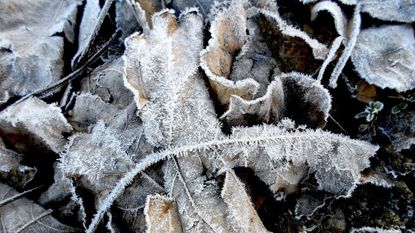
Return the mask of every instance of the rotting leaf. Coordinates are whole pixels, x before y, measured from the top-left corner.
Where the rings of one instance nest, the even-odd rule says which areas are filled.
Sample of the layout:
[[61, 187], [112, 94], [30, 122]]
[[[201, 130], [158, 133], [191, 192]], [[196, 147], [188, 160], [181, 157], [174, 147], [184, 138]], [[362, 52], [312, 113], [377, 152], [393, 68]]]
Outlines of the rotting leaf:
[[[77, 0], [64, 0], [51, 2], [47, 0], [40, 0], [36, 1], [26, 0], [17, 0], [13, 1], [0, 1], [0, 21], [2, 22], [0, 26], [0, 90], [0, 104], [4, 103], [11, 98], [15, 96], [23, 96], [34, 91], [45, 87], [59, 80], [62, 75], [62, 71], [64, 64], [63, 57], [64, 39], [73, 42], [74, 38], [73, 25], [75, 24], [77, 8], [81, 1]], [[58, 34], [63, 33], [64, 38]]]
[[72, 128], [57, 106], [52, 104], [47, 104], [34, 96], [17, 105], [15, 105], [5, 110], [0, 113], [0, 132], [4, 140], [6, 140], [20, 152], [31, 152], [33, 149], [38, 150], [43, 150], [43, 152], [48, 152], [60, 153], [66, 140], [62, 134], [71, 132]]
[[400, 92], [411, 90], [415, 88], [415, 39], [413, 27], [409, 25], [383, 25], [385, 26], [367, 28], [362, 30], [359, 36], [355, 47], [351, 55], [351, 59], [359, 75], [368, 82], [382, 88], [389, 88], [394, 89]]
[[[52, 210], [47, 210], [28, 199], [24, 198], [21, 198], [5, 205], [0, 205], [0, 223], [4, 232], [28, 233], [30, 232], [43, 233], [66, 232], [77, 232], [80, 230], [61, 223], [51, 216]], [[2, 198], [1, 203], [7, 199], [19, 194], [16, 190], [4, 184], [0, 183], [0, 195]]]

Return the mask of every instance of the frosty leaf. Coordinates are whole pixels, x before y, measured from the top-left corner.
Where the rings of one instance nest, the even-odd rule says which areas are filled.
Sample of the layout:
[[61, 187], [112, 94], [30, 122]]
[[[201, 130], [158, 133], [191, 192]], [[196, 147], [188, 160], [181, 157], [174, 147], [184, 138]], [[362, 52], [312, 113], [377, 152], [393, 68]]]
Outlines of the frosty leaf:
[[[116, 14], [115, 18], [116, 26], [117, 28], [122, 30], [122, 38], [119, 39], [123, 41], [123, 40], [134, 32], [138, 30], [140, 26], [144, 28], [145, 27], [143, 23], [148, 24], [146, 23], [144, 13], [142, 14], [143, 18], [141, 19], [137, 8], [138, 4], [134, 2], [133, 4], [130, 0], [116, 0], [115, 4], [116, 10], [115, 9]], [[141, 22], [140, 23], [141, 20], [145, 20]]]
[[241, 98], [237, 96], [231, 96], [230, 101], [230, 106], [229, 110], [224, 113], [221, 118], [231, 125], [247, 125], [250, 123], [257, 123], [264, 122], [268, 123], [273, 122], [278, 122], [281, 117], [285, 107], [284, 94], [283, 87], [280, 79], [277, 79], [268, 86], [268, 89], [265, 95], [259, 98], [252, 100], [248, 101]]
[[83, 185], [96, 192], [104, 190], [108, 187], [110, 187], [117, 181], [120, 174], [129, 170], [133, 163], [130, 157], [126, 154], [121, 141], [116, 137], [116, 133], [112, 129], [106, 128], [103, 122], [99, 121], [90, 134], [80, 134], [72, 136], [66, 146], [66, 150], [61, 156], [61, 162], [60, 166], [66, 176], [71, 177], [81, 177]]
[[0, 4], [0, 21], [2, 22], [0, 26], [0, 54], [1, 58], [0, 65], [0, 104], [4, 103], [10, 98], [16, 96], [22, 96], [41, 88], [45, 88], [50, 84], [55, 82], [61, 77], [64, 64], [62, 59], [63, 53], [64, 38], [58, 34], [63, 33], [66, 39], [73, 42], [74, 38], [73, 27], [74, 23], [75, 25], [77, 5], [81, 2], [77, 0], [63, 0], [51, 2], [47, 0], [32, 1], [28, 0], [18, 0], [14, 1], [2, 1]]
[[[286, 130], [282, 125], [289, 123], [283, 121], [278, 127], [274, 126], [258, 126], [247, 128], [233, 128], [233, 132], [231, 136], [224, 144], [230, 144], [227, 146], [215, 145], [219, 150], [223, 148], [221, 161], [225, 163], [225, 168], [240, 167], [250, 167], [255, 171], [256, 175], [269, 185], [271, 190], [275, 192], [281, 188], [281, 184], [287, 184], [281, 181], [289, 181], [291, 175], [301, 174], [308, 169], [301, 166], [307, 165], [310, 172], [314, 172], [319, 185], [319, 189], [338, 194], [342, 194], [349, 195], [359, 181], [360, 175], [360, 171], [369, 166], [369, 158], [375, 154], [377, 147], [362, 141], [353, 140], [343, 136], [333, 134], [319, 130]], [[206, 144], [204, 148], [209, 148]], [[223, 165], [218, 164], [219, 167]]]
[[305, 124], [312, 128], [324, 126], [329, 116], [329, 113], [331, 109], [331, 96], [326, 88], [325, 88], [318, 82], [309, 76], [295, 72], [290, 73], [282, 74], [274, 78], [277, 79], [281, 79], [283, 87], [285, 104], [285, 111], [283, 112], [283, 116], [293, 119], [298, 124]]
[[226, 172], [226, 176], [224, 184], [221, 195], [225, 202], [228, 206], [231, 216], [236, 220], [235, 224], [239, 227], [238, 232], [268, 232], [264, 226], [252, 204], [250, 198], [246, 192], [244, 184], [243, 184], [232, 170], [231, 171]]
[[[78, 232], [79, 230], [60, 223], [56, 219], [51, 216], [52, 210], [46, 210], [33, 202], [25, 198], [21, 198], [19, 199], [0, 207], [0, 220], [3, 232], [20, 232], [24, 233], [35, 232], [49, 233], [58, 232]], [[3, 200], [19, 194], [17, 191], [6, 185], [0, 183], [0, 195]]]
[[204, 18], [209, 14], [211, 7], [212, 4], [214, 4], [214, 0], [206, 0], [202, 1], [194, 0], [172, 0], [171, 2], [172, 6], [174, 9], [180, 11], [178, 12], [182, 12], [186, 10], [186, 8], [193, 7], [197, 8]]
[[[180, 160], [184, 163], [187, 162], [191, 164], [190, 158], [200, 161], [199, 156], [203, 154], [213, 163], [209, 168], [213, 170], [219, 169], [226, 171], [234, 167], [250, 167], [255, 171], [256, 175], [269, 185], [271, 190], [276, 192], [287, 185], [291, 181], [295, 181], [294, 186], [305, 175], [308, 169], [315, 174], [319, 185], [319, 189], [341, 195], [350, 195], [360, 180], [360, 172], [369, 165], [369, 158], [374, 155], [378, 147], [366, 142], [350, 139], [346, 137], [318, 130], [309, 130], [299, 129], [295, 130], [293, 122], [285, 120], [278, 126], [259, 126], [247, 128], [235, 128], [230, 138], [222, 136], [213, 140], [191, 145], [172, 148], [156, 153], [148, 155], [122, 178], [103, 201], [87, 231], [92, 232], [104, 214], [115, 200], [122, 194], [126, 187], [134, 178], [138, 174], [144, 171], [156, 163], [175, 156], [179, 158], [185, 156], [187, 160]], [[180, 195], [188, 196], [192, 195], [183, 181], [182, 173], [179, 169], [175, 176], [166, 176], [171, 180], [180, 180], [176, 182], [182, 183]], [[209, 196], [208, 192], [199, 190], [199, 195]], [[213, 199], [198, 199], [203, 202], [208, 200], [211, 204]], [[193, 167], [199, 169], [199, 173], [206, 173], [199, 167]], [[214, 208], [208, 208], [212, 213], [216, 213]], [[193, 174], [189, 174], [196, 178]]]
[[411, 146], [415, 144], [415, 111], [406, 111], [396, 114], [389, 114], [386, 120], [385, 125], [383, 130], [391, 140], [392, 144], [394, 150], [399, 151], [407, 149], [410, 149]]
[[40, 204], [44, 205], [51, 202], [57, 202], [61, 201], [66, 197], [70, 196], [71, 180], [67, 178], [63, 172], [63, 170], [59, 168], [59, 164], [55, 162], [54, 167], [54, 182], [40, 197], [38, 201]]
[[[139, 6], [140, 15], [142, 13], [144, 13], [146, 20], [147, 23], [150, 29], [153, 25], [152, 18], [155, 13], [162, 10], [164, 8], [162, 4], [165, 4], [161, 1], [155, 0], [135, 0], [136, 4], [137, 2], [136, 6]], [[133, 0], [132, 2], [134, 4], [135, 4]]]
[[8, 140], [19, 151], [27, 152], [32, 149], [50, 151], [58, 153], [62, 150], [65, 140], [62, 134], [70, 132], [72, 128], [67, 122], [60, 109], [54, 105], [48, 104], [37, 98], [30, 98], [23, 102], [13, 106], [0, 113], [0, 131], [3, 138]]
[[415, 0], [362, 0], [363, 6], [362, 11], [369, 13], [373, 17], [383, 20], [391, 21], [406, 22], [408, 23], [415, 22]]
[[122, 213], [122, 222], [128, 224], [128, 228], [132, 231], [137, 232], [144, 232], [146, 229], [146, 225], [145, 221], [144, 210], [146, 203], [146, 199], [149, 195], [153, 195], [157, 193], [167, 193], [162, 185], [163, 183], [163, 176], [158, 166], [157, 165], [154, 169], [148, 170], [135, 178], [133, 183], [127, 188], [123, 194], [114, 204], [113, 208]]
[[[162, 11], [153, 17], [154, 26], [148, 35], [141, 35], [135, 34], [126, 40], [126, 51], [124, 56], [125, 66], [125, 85], [134, 93], [137, 106], [142, 109], [138, 112], [143, 120], [146, 137], [155, 145], [167, 145], [171, 143], [195, 142], [209, 137], [198, 133], [198, 129], [205, 132], [206, 128], [213, 136], [221, 130], [215, 126], [219, 124], [211, 102], [210, 102], [202, 80], [198, 77], [197, 72], [199, 64], [199, 52], [202, 47], [202, 20], [192, 11], [182, 14], [177, 22], [172, 12]], [[188, 122], [191, 122], [194, 127], [190, 132]], [[143, 97], [147, 100], [147, 104], [143, 106]]]
[[90, 47], [98, 32], [104, 20], [108, 13], [108, 11], [114, 0], [106, 0], [103, 7], [101, 9], [99, 0], [88, 0], [85, 5], [82, 20], [80, 26], [79, 34], [78, 39], [78, 49], [72, 60], [72, 68], [77, 68], [77, 64], [87, 55], [88, 55]]
[[341, 36], [345, 37], [347, 32], [347, 19], [341, 9], [335, 2], [328, 1], [324, 0], [326, 1], [321, 1], [314, 5], [311, 11], [311, 19], [312, 21], [316, 19], [320, 11], [327, 11], [332, 15], [336, 29], [337, 33]]
[[368, 82], [382, 88], [389, 88], [394, 89], [400, 92], [406, 91], [415, 88], [415, 40], [413, 27], [409, 25], [384, 25], [386, 26], [375, 27], [364, 29], [359, 36], [351, 57], [353, 63], [360, 76]]
[[312, 48], [313, 54], [316, 59], [323, 59], [327, 56], [328, 51], [327, 47], [323, 44], [312, 38], [303, 31], [292, 26], [287, 23], [280, 15], [278, 11], [265, 9], [251, 8], [249, 13], [250, 17], [259, 13], [263, 15], [271, 20], [276, 23], [279, 29], [284, 35], [299, 38], [303, 40]]
[[182, 232], [180, 220], [178, 216], [177, 209], [175, 202], [171, 199], [167, 197], [159, 195], [152, 195], [147, 197], [147, 200], [145, 208], [146, 221], [147, 229], [147, 233], [153, 233], [164, 232], [171, 233]]
[[211, 25], [210, 31], [212, 36], [206, 49], [201, 52], [201, 67], [203, 68], [209, 79], [210, 86], [217, 95], [217, 97], [221, 104], [228, 104], [231, 95], [235, 95], [248, 100], [252, 99], [258, 90], [259, 85], [254, 79], [247, 79], [235, 81], [232, 81], [228, 79], [231, 74], [233, 61], [236, 54], [243, 46], [247, 38], [246, 29], [247, 31], [246, 11], [241, 1], [234, 1], [229, 8], [219, 13]]

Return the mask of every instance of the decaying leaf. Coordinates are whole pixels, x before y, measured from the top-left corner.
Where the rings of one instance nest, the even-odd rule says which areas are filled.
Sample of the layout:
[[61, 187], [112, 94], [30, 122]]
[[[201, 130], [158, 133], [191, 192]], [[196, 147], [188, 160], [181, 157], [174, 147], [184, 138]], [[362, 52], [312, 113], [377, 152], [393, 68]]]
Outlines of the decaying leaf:
[[10, 203], [6, 200], [20, 194], [16, 190], [4, 184], [0, 183], [0, 196], [3, 198], [0, 201], [0, 221], [3, 232], [19, 232], [23, 233], [36, 232], [48, 233], [59, 232], [77, 232], [80, 230], [68, 226], [61, 223], [51, 216], [52, 210], [47, 210], [28, 199], [24, 198], [20, 198]]
[[358, 38], [355, 48], [352, 53], [351, 59], [359, 75], [368, 82], [382, 88], [389, 88], [394, 89], [400, 92], [407, 91], [415, 88], [415, 39], [413, 27], [409, 25], [384, 25], [386, 26], [374, 27], [362, 30]]
[[80, 2], [79, 0], [64, 0], [51, 2], [46, 0], [33, 1], [27, 0], [18, 0], [14, 1], [0, 1], [0, 21], [2, 22], [0, 26], [0, 86], [1, 90], [0, 95], [0, 105], [15, 96], [22, 96], [41, 88], [45, 88], [52, 83], [56, 82], [62, 75], [62, 70], [64, 65], [63, 54], [64, 40], [66, 39], [73, 42], [74, 38], [73, 28], [76, 18], [77, 7]]
[[152, 195], [147, 197], [147, 200], [145, 208], [146, 221], [147, 229], [146, 233], [157, 233], [162, 232], [171, 233], [182, 232], [180, 220], [178, 216], [176, 204], [175, 204], [174, 200], [164, 196], [158, 195]]
[[35, 97], [31, 97], [23, 102], [8, 108], [0, 113], [0, 133], [3, 139], [9, 141], [20, 152], [29, 152], [34, 149], [46, 152], [50, 151], [58, 154], [62, 149], [66, 141], [63, 136], [64, 133], [69, 133], [72, 129], [63, 115], [60, 108], [52, 104], [47, 104], [41, 100]]

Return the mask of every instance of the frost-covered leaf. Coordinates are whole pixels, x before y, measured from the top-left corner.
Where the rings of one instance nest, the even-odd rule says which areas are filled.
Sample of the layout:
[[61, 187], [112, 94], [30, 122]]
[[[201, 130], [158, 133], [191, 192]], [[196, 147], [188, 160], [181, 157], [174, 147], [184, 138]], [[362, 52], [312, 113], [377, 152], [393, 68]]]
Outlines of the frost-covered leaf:
[[352, 53], [351, 59], [357, 71], [363, 79], [370, 83], [382, 88], [389, 88], [394, 89], [400, 92], [407, 91], [415, 88], [415, 40], [413, 27], [409, 25], [385, 25], [378, 27], [373, 27], [362, 30], [358, 38], [355, 48]]
[[83, 133], [72, 136], [66, 146], [65, 152], [61, 156], [60, 166], [64, 173], [68, 177], [81, 178], [83, 186], [95, 191], [95, 192], [102, 191], [115, 184], [121, 174], [129, 170], [133, 163], [132, 158], [126, 154], [124, 146], [115, 131], [106, 127], [102, 121], [99, 121], [95, 126], [90, 134]]
[[[372, 145], [366, 142], [350, 139], [346, 137], [325, 132], [320, 130], [298, 129], [287, 130], [284, 125], [291, 125], [293, 123], [285, 120], [278, 126], [258, 126], [246, 128], [234, 128], [231, 137], [217, 145], [211, 145], [219, 148], [221, 156], [216, 165], [219, 169], [223, 169], [221, 163], [225, 163], [225, 168], [240, 167], [249, 167], [253, 169], [258, 177], [268, 184], [271, 190], [276, 192], [289, 183], [292, 175], [298, 183], [296, 176], [301, 175], [308, 171], [315, 174], [320, 190], [326, 191], [338, 194], [349, 195], [360, 181], [360, 171], [369, 166], [369, 158], [374, 155], [378, 147]], [[209, 148], [206, 144], [204, 148]]]
[[90, 46], [92, 45], [93, 41], [97, 35], [98, 31], [99, 31], [104, 20], [107, 15], [110, 8], [114, 0], [106, 0], [102, 8], [101, 8], [99, 0], [88, 0], [85, 4], [82, 20], [81, 21], [78, 39], [78, 49], [72, 60], [72, 67], [77, 68], [79, 62], [82, 61], [89, 52]]
[[406, 111], [395, 114], [390, 114], [387, 118], [384, 126], [382, 126], [384, 132], [390, 139], [394, 150], [399, 151], [403, 150], [408, 149], [415, 144], [415, 111]]
[[252, 100], [245, 100], [237, 96], [231, 96], [230, 99], [229, 109], [220, 117], [230, 125], [248, 125], [254, 123], [258, 123], [265, 122], [267, 123], [278, 122], [282, 116], [285, 107], [284, 94], [283, 87], [280, 79], [277, 79], [268, 86], [268, 89], [265, 95], [259, 98]]
[[146, 221], [147, 229], [146, 233], [157, 233], [162, 232], [171, 233], [182, 232], [180, 220], [178, 216], [176, 204], [173, 199], [169, 198], [165, 196], [157, 195], [152, 195], [147, 197], [145, 209]]
[[67, 177], [64, 174], [62, 169], [60, 169], [59, 164], [55, 162], [54, 167], [54, 182], [48, 189], [48, 190], [43, 193], [42, 194], [39, 199], [38, 202], [43, 205], [52, 202], [58, 202], [69, 196], [71, 191], [71, 180]]
[[77, 6], [81, 2], [78, 0], [61, 0], [51, 2], [47, 0], [40, 0], [36, 1], [26, 0], [17, 0], [13, 1], [0, 1], [0, 21], [2, 22], [0, 26], [0, 55], [1, 59], [0, 64], [0, 104], [15, 96], [22, 96], [41, 88], [45, 88], [52, 83], [56, 82], [62, 75], [62, 71], [64, 64], [63, 58], [64, 42], [65, 38], [73, 43], [74, 37], [73, 27], [76, 19]]
[[285, 105], [283, 116], [293, 119], [298, 124], [305, 124], [310, 127], [319, 127], [324, 126], [329, 116], [329, 113], [331, 109], [331, 96], [326, 88], [317, 81], [310, 77], [310, 76], [295, 72], [282, 74], [275, 77], [275, 79], [281, 79], [283, 86]]
[[201, 65], [208, 77], [211, 88], [212, 88], [221, 104], [225, 104], [229, 103], [230, 96], [235, 95], [247, 100], [251, 100], [258, 90], [259, 84], [254, 80], [250, 78], [246, 79], [233, 81], [228, 79], [231, 75], [233, 62], [238, 52], [244, 45], [249, 36], [246, 34], [247, 28], [247, 19], [245, 6], [243, 5], [242, 1], [235, 1], [228, 8], [218, 13], [210, 28], [210, 32], [212, 36], [206, 49], [201, 52]]
[[20, 232], [24, 233], [35, 232], [42, 233], [65, 232], [78, 232], [79, 230], [63, 224], [59, 222], [51, 216], [52, 211], [44, 209], [44, 208], [25, 198], [18, 199], [4, 205], [3, 204], [7, 199], [19, 194], [17, 191], [6, 185], [0, 183], [0, 195], [2, 198], [0, 208], [0, 221], [2, 228], [2, 232]]
[[[139, 31], [140, 27], [144, 28], [146, 23], [144, 13], [140, 15], [139, 9], [137, 9], [138, 4], [129, 0], [116, 0], [115, 5], [116, 11], [115, 9], [116, 14], [115, 19], [116, 27], [122, 31], [122, 37], [119, 39], [122, 41], [127, 37], [136, 31]], [[140, 20], [140, 16], [144, 16], [141, 18]]]
[[[126, 40], [126, 51], [124, 56], [125, 66], [125, 84], [135, 95], [135, 101], [140, 109], [139, 114], [143, 121], [146, 136], [154, 145], [168, 145], [172, 143], [180, 144], [188, 140], [194, 142], [208, 139], [207, 134], [214, 135], [221, 131], [216, 127], [218, 123], [211, 103], [202, 81], [197, 74], [197, 69], [199, 65], [199, 52], [202, 47], [202, 23], [200, 18], [195, 12], [189, 11], [180, 17], [178, 23], [171, 11], [162, 11], [153, 17], [154, 27], [147, 36], [135, 34]], [[188, 122], [197, 128], [189, 131]], [[205, 135], [198, 132], [208, 130]]]
[[267, 9], [255, 8], [251, 8], [248, 15], [252, 16], [258, 14], [258, 13], [263, 15], [272, 21], [275, 22], [282, 34], [292, 37], [296, 37], [303, 40], [312, 48], [313, 54], [316, 59], [323, 59], [327, 56], [328, 48], [317, 40], [312, 38], [307, 34], [305, 32], [290, 25], [282, 18], [277, 10]]
[[368, 13], [373, 17], [383, 20], [390, 21], [406, 22], [408, 23], [415, 22], [415, 0], [361, 0], [363, 7], [362, 11]]
[[232, 170], [226, 172], [226, 175], [221, 195], [225, 202], [228, 206], [230, 213], [236, 221], [235, 224], [239, 227], [238, 232], [269, 232], [264, 226], [262, 222], [252, 204], [249, 196], [246, 192], [244, 184], [243, 184]]
[[[362, 3], [363, 6], [362, 11], [367, 13], [371, 15], [372, 17], [387, 21], [393, 21], [410, 23], [415, 21], [415, 0], [338, 0], [346, 5], [355, 5], [358, 3]], [[305, 4], [318, 2], [322, 2], [318, 0], [299, 0]]]
[[0, 131], [3, 138], [13, 145], [18, 151], [28, 152], [34, 149], [38, 150], [51, 151], [57, 153], [61, 151], [65, 142], [63, 134], [69, 132], [73, 129], [68, 123], [58, 107], [52, 104], [47, 104], [34, 96], [16, 105], [10, 107], [0, 113]]

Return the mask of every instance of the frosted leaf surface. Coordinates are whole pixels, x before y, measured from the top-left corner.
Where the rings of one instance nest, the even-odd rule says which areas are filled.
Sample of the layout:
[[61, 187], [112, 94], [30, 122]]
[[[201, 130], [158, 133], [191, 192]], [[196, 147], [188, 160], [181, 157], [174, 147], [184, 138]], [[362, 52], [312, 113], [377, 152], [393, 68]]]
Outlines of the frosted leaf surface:
[[[308, 130], [295, 129], [287, 130], [283, 124], [293, 125], [285, 120], [277, 126], [258, 126], [246, 128], [234, 128], [231, 136], [228, 140], [230, 145], [223, 148], [221, 161], [225, 161], [224, 163], [226, 168], [238, 167], [248, 167], [252, 168], [257, 176], [270, 186], [270, 189], [275, 192], [282, 188], [282, 184], [286, 184], [290, 179], [290, 175], [294, 175], [293, 180], [297, 180], [296, 174], [304, 173], [308, 167], [309, 171], [315, 173], [316, 178], [319, 185], [319, 189], [338, 194], [350, 194], [359, 182], [360, 175], [360, 171], [369, 166], [369, 158], [375, 154], [377, 147], [363, 141], [354, 140], [340, 135], [333, 134], [319, 130]], [[303, 171], [297, 170], [302, 167]], [[291, 169], [293, 165], [296, 169]]]
[[391, 114], [387, 117], [386, 124], [385, 133], [390, 137], [394, 150], [399, 151], [410, 148], [411, 146], [415, 144], [415, 111], [407, 111], [396, 114]]
[[79, 29], [78, 44], [78, 49], [72, 60], [72, 68], [77, 68], [79, 62], [81, 62], [89, 52], [90, 48], [92, 45], [93, 41], [97, 35], [104, 20], [108, 12], [111, 5], [114, 0], [106, 0], [102, 8], [100, 6], [100, 0], [88, 0], [85, 5], [83, 15]]
[[119, 178], [122, 173], [129, 170], [133, 163], [130, 157], [126, 153], [123, 147], [121, 140], [117, 138], [114, 130], [107, 128], [103, 122], [99, 121], [95, 126], [90, 134], [83, 133], [72, 136], [66, 146], [66, 150], [61, 156], [60, 166], [66, 176], [71, 177], [81, 177], [83, 186], [95, 191], [102, 191], [113, 185]]
[[[30, 151], [30, 145], [31, 146], [37, 149], [43, 149], [46, 151], [51, 151], [57, 153], [61, 151], [66, 140], [64, 139], [63, 134], [73, 131], [71, 126], [61, 112], [61, 109], [52, 104], [47, 104], [41, 100], [35, 97], [26, 100], [5, 110], [0, 113], [0, 131], [4, 138], [8, 140], [13, 139], [14, 146], [20, 151]], [[28, 140], [32, 143], [27, 143]]]
[[351, 59], [359, 75], [368, 82], [382, 88], [390, 88], [402, 92], [410, 90], [415, 88], [415, 40], [413, 28], [409, 25], [387, 25], [383, 26], [367, 28], [362, 30], [359, 36], [351, 56]]
[[235, 95], [247, 100], [251, 100], [258, 90], [259, 85], [254, 79], [232, 80], [229, 79], [232, 71], [232, 65], [237, 53], [244, 45], [249, 36], [246, 34], [247, 26], [247, 19], [245, 6], [243, 5], [242, 1], [234, 1], [228, 8], [218, 13], [210, 28], [210, 32], [212, 37], [209, 41], [209, 45], [201, 53], [201, 67], [203, 68], [209, 79], [210, 86], [216, 94], [221, 104], [225, 104], [229, 103], [230, 96]]
[[280, 78], [271, 83], [268, 87], [267, 91], [264, 96], [253, 100], [245, 100], [237, 96], [231, 96], [230, 99], [229, 109], [220, 117], [230, 125], [248, 125], [254, 123], [259, 123], [264, 122], [269, 123], [274, 122], [278, 122], [282, 116], [282, 114], [284, 111], [285, 104], [283, 87]]
[[[69, 232], [79, 232], [79, 229], [72, 228], [59, 222], [53, 217], [51, 215], [52, 211], [44, 209], [43, 207], [26, 198], [20, 197], [19, 199], [9, 202], [6, 200], [20, 194], [16, 190], [4, 184], [0, 183], [0, 196], [2, 197], [0, 209], [0, 223], [4, 232], [39, 233]], [[4, 201], [8, 204], [3, 205]]]
[[407, 22], [408, 23], [415, 22], [415, 0], [361, 0], [363, 7], [362, 11], [370, 14], [372, 17], [387, 21]]
[[[2, 104], [12, 97], [17, 96], [22, 96], [39, 89], [44, 88], [58, 80], [62, 75], [62, 71], [64, 64], [62, 57], [65, 38], [73, 43], [74, 38], [73, 25], [75, 24], [77, 8], [81, 1], [75, 0], [65, 0], [55, 1], [41, 0], [37, 1], [23, 0], [17, 0], [15, 1], [0, 1], [0, 21], [2, 22], [0, 26], [0, 90], [0, 104]], [[61, 32], [64, 36], [58, 36]]]
[[177, 208], [176, 204], [173, 199], [169, 198], [165, 196], [157, 195], [148, 195], [145, 208], [146, 221], [147, 229], [146, 233], [157, 233], [162, 232], [171, 233], [182, 232], [180, 220], [177, 212]]
[[310, 76], [295, 72], [290, 73], [286, 73], [275, 77], [275, 79], [281, 79], [284, 93], [285, 107], [283, 114], [283, 116], [293, 119], [298, 124], [305, 124], [310, 127], [323, 127], [327, 121], [331, 107], [331, 96], [326, 88], [317, 81], [310, 77]]
[[264, 226], [255, 209], [254, 208], [249, 196], [245, 190], [245, 186], [232, 170], [231, 170], [227, 172], [226, 171], [226, 175], [221, 195], [225, 202], [228, 206], [230, 213], [236, 221], [235, 224], [240, 227], [239, 232], [246, 232], [244, 233], [255, 232], [267, 233], [269, 232]]

